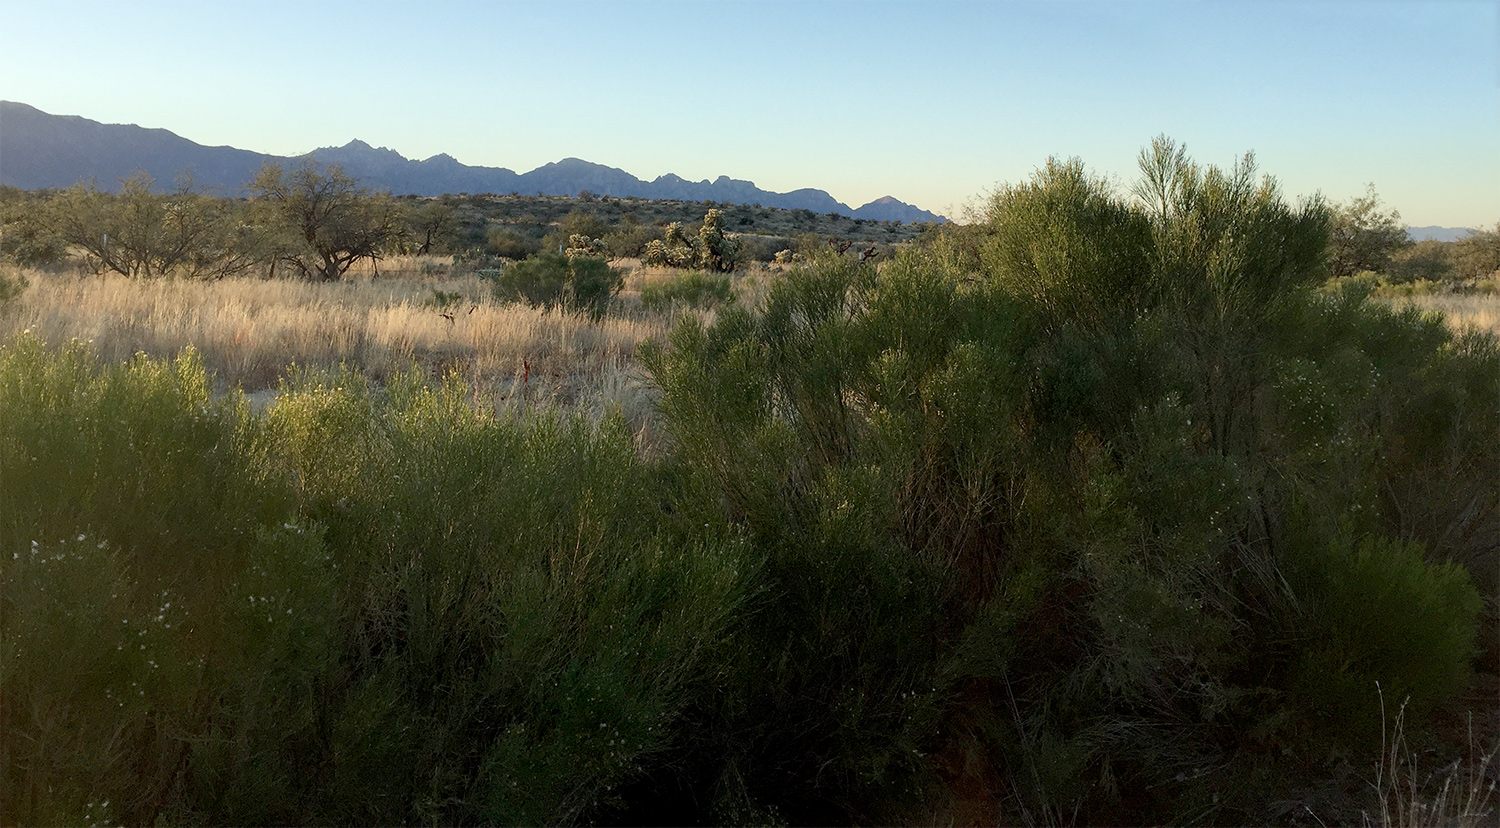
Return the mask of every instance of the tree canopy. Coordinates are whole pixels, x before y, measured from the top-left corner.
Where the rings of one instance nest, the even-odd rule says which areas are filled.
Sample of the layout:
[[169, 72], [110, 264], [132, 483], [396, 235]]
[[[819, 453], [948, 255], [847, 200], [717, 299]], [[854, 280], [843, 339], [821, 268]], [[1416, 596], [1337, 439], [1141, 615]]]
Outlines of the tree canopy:
[[338, 165], [322, 166], [313, 161], [287, 170], [269, 163], [261, 169], [251, 184], [252, 199], [267, 208], [262, 217], [276, 232], [277, 260], [289, 264], [305, 276], [322, 281], [338, 281], [351, 266], [362, 259], [378, 259], [401, 234], [403, 227], [402, 213], [395, 201], [384, 195], [372, 195]]

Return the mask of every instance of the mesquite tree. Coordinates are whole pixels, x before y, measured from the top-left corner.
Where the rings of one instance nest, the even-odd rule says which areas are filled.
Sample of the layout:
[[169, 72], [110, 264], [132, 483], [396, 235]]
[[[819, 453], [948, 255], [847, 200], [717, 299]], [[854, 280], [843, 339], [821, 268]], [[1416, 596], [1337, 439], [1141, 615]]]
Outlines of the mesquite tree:
[[252, 198], [266, 209], [266, 223], [278, 236], [276, 259], [292, 266], [305, 277], [321, 281], [336, 281], [360, 259], [376, 260], [400, 237], [403, 223], [399, 206], [386, 195], [372, 195], [338, 165], [325, 167], [312, 162], [285, 171], [277, 164], [266, 164], [251, 183]]
[[98, 271], [110, 270], [135, 279], [160, 276], [217, 277], [243, 271], [255, 262], [255, 248], [243, 224], [239, 206], [230, 200], [208, 198], [193, 191], [191, 181], [183, 181], [168, 194], [154, 191], [154, 179], [141, 171], [126, 179], [116, 195], [100, 191], [92, 184], [76, 186], [57, 195], [44, 208], [43, 221], [57, 238], [84, 251]]

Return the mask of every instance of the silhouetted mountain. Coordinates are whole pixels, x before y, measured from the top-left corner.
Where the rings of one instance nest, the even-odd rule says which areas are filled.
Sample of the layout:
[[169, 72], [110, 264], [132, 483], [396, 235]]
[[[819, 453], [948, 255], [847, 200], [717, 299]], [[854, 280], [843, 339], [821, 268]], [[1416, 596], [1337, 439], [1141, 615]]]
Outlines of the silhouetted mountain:
[[1474, 232], [1471, 228], [1454, 228], [1438, 226], [1424, 226], [1420, 227], [1407, 227], [1407, 234], [1413, 241], [1436, 240], [1445, 242], [1458, 240], [1466, 237]]
[[911, 221], [907, 216], [915, 208], [898, 200], [891, 196], [887, 195], [862, 206], [853, 212], [854, 217], [880, 221]]
[[454, 193], [534, 193], [572, 196], [586, 190], [598, 195], [748, 204], [831, 213], [884, 221], [922, 222], [947, 220], [887, 196], [853, 210], [820, 189], [801, 189], [782, 194], [758, 189], [752, 182], [721, 176], [713, 181], [692, 182], [670, 173], [647, 183], [622, 170], [570, 157], [520, 175], [509, 169], [464, 165], [445, 153], [420, 161], [405, 158], [396, 151], [355, 140], [341, 147], [320, 148], [297, 158], [279, 157], [226, 147], [206, 147], [162, 129], [148, 129], [133, 125], [107, 125], [79, 117], [50, 115], [25, 104], [0, 101], [0, 184], [32, 189], [65, 187], [92, 179], [100, 189], [113, 190], [135, 170], [144, 170], [165, 187], [185, 170], [191, 170], [196, 184], [227, 194], [238, 194], [266, 161], [288, 164], [307, 158], [341, 166], [368, 187], [398, 194], [435, 195]]
[[230, 193], [240, 191], [265, 162], [285, 159], [228, 147], [205, 147], [162, 129], [148, 129], [133, 125], [109, 125], [75, 116], [53, 116], [25, 104], [0, 101], [0, 184], [29, 189], [66, 187], [92, 178], [101, 189], [117, 190], [121, 180], [140, 169], [168, 187], [185, 171], [191, 171], [197, 184]]

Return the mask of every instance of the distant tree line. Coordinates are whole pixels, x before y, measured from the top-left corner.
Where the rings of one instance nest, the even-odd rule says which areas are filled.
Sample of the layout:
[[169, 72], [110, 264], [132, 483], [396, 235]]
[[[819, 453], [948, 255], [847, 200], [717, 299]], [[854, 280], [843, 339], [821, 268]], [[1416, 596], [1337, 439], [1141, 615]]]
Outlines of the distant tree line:
[[0, 253], [15, 263], [31, 266], [57, 265], [72, 255], [94, 273], [113, 272], [136, 279], [157, 277], [220, 278], [259, 269], [274, 276], [278, 270], [321, 281], [340, 279], [355, 263], [411, 250], [417, 238], [428, 247], [450, 220], [423, 207], [405, 206], [387, 195], [371, 193], [340, 168], [310, 163], [287, 170], [268, 163], [250, 184], [248, 198], [216, 198], [198, 191], [187, 176], [166, 191], [142, 171], [126, 179], [117, 193], [101, 191], [93, 181], [54, 193], [28, 193], [9, 189], [2, 195], [4, 232]]
[[1489, 278], [1500, 271], [1500, 222], [1494, 228], [1472, 231], [1467, 237], [1451, 242], [1432, 240], [1413, 241], [1408, 235], [1397, 211], [1384, 208], [1374, 186], [1370, 185], [1365, 194], [1336, 207], [1332, 213], [1328, 254], [1331, 275], [1336, 278], [1372, 273], [1391, 283], [1407, 283], [1419, 281], [1456, 282]]
[[132, 278], [159, 277], [216, 278], [253, 272], [325, 281], [339, 279], [355, 264], [396, 254], [451, 255], [472, 269], [500, 268], [501, 260], [519, 261], [546, 251], [566, 255], [575, 236], [585, 237], [590, 256], [642, 258], [658, 264], [726, 271], [749, 261], [770, 262], [781, 251], [813, 251], [832, 237], [889, 248], [917, 237], [924, 227], [746, 205], [603, 198], [584, 193], [575, 198], [459, 194], [434, 198], [396, 197], [371, 191], [339, 167], [309, 163], [289, 168], [269, 163], [249, 184], [247, 198], [222, 198], [203, 193], [187, 175], [166, 189], [144, 172], [126, 179], [117, 193], [102, 190], [92, 181], [65, 190], [32, 192], [0, 187], [0, 257], [22, 266], [51, 267], [71, 260], [96, 273], [113, 272]]

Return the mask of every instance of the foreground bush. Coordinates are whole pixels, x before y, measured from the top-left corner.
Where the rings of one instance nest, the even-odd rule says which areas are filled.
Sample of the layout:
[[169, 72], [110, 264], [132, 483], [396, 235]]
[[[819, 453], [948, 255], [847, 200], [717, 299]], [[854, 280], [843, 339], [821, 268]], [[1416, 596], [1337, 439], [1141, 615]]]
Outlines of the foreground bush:
[[1264, 822], [1270, 804], [1338, 756], [1378, 757], [1381, 689], [1409, 701], [1413, 716], [1463, 687], [1472, 663], [1480, 602], [1467, 568], [1483, 575], [1490, 606], [1497, 506], [1480, 494], [1500, 473], [1494, 442], [1500, 384], [1493, 338], [1454, 338], [1439, 321], [1392, 312], [1352, 294], [1320, 295], [1328, 215], [1319, 203], [1288, 207], [1247, 161], [1230, 170], [1194, 167], [1173, 145], [1160, 143], [1144, 155], [1139, 202], [1125, 202], [1075, 163], [1049, 165], [1028, 183], [996, 193], [986, 222], [880, 270], [828, 256], [776, 283], [759, 309], [723, 311], [709, 328], [688, 319], [653, 361], [681, 488], [674, 514], [741, 527], [765, 553], [771, 592], [791, 598], [749, 625], [738, 738], [703, 746], [691, 761], [706, 791], [736, 785], [746, 801], [796, 822], [889, 818], [892, 792], [978, 787], [999, 802], [996, 820]]
[[599, 430], [552, 419], [516, 422], [477, 417], [462, 386], [405, 382], [378, 396], [354, 376], [306, 376], [290, 385], [263, 421], [240, 402], [211, 402], [201, 368], [190, 354], [171, 365], [141, 360], [125, 368], [101, 369], [79, 345], [52, 354], [25, 336], [0, 350], [0, 417], [19, 425], [0, 440], [0, 517], [4, 663], [0, 692], [7, 774], [1, 799], [6, 822], [324, 822], [496, 821], [535, 824], [589, 819], [675, 740], [681, 711], [708, 692], [725, 634], [744, 600], [755, 562], [734, 540], [682, 541], [656, 531], [652, 496], [628, 435], [616, 424]]
[[1493, 336], [1454, 335], [1437, 319], [1372, 303], [1355, 282], [1323, 292], [1328, 214], [1319, 202], [1290, 206], [1247, 160], [1228, 170], [1197, 166], [1162, 140], [1142, 156], [1143, 179], [1130, 202], [1071, 161], [994, 194], [987, 217], [880, 267], [827, 253], [771, 285], [761, 303], [683, 319], [670, 341], [648, 353], [670, 442], [647, 464], [623, 427], [537, 414], [506, 420], [476, 406], [464, 383], [397, 376], [380, 389], [353, 372], [295, 373], [263, 416], [232, 397], [216, 401], [195, 355], [104, 368], [80, 345], [50, 351], [28, 335], [0, 347], [0, 744], [6, 763], [0, 818], [7, 822], [548, 823], [937, 823], [980, 806], [988, 821], [1260, 824], [1309, 786], [1336, 786], [1340, 763], [1373, 768], [1380, 755], [1381, 709], [1404, 706], [1408, 729], [1464, 686], [1497, 597], [1500, 353]]

